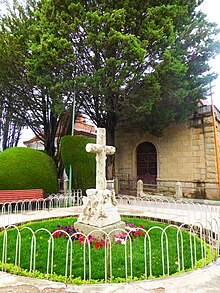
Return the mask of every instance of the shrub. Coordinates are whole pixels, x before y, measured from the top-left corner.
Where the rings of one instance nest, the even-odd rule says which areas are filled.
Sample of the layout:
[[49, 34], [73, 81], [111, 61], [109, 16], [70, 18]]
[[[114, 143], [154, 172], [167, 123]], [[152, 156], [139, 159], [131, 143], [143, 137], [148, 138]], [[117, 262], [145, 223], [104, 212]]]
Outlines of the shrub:
[[41, 151], [35, 150], [29, 148], [21, 147], [13, 147], [6, 150], [0, 153], [0, 190], [12, 190], [35, 189], [43, 189], [45, 193], [53, 193], [57, 192], [58, 185], [57, 184], [57, 176], [55, 164], [53, 160], [47, 155]]
[[71, 163], [73, 167], [73, 189], [82, 189], [84, 193], [86, 189], [91, 188], [95, 188], [95, 173], [96, 169], [95, 160], [95, 154], [87, 153], [85, 149], [87, 143], [95, 143], [95, 138], [89, 138], [82, 136], [66, 136], [61, 138], [61, 154], [65, 169], [67, 174], [69, 175], [69, 167]]

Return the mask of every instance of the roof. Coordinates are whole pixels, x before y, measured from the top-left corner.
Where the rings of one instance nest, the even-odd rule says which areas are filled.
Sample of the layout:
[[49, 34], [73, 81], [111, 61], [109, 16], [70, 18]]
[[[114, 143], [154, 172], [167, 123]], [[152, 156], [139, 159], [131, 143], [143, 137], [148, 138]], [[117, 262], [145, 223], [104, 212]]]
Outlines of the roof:
[[[76, 119], [74, 126], [74, 135], [83, 135], [83, 136], [95, 138], [96, 136], [96, 127], [93, 125], [88, 123], [85, 118], [81, 115], [79, 115]], [[35, 142], [39, 142], [42, 141], [39, 137], [35, 136], [34, 137], [27, 141], [23, 141], [23, 144], [27, 146]]]

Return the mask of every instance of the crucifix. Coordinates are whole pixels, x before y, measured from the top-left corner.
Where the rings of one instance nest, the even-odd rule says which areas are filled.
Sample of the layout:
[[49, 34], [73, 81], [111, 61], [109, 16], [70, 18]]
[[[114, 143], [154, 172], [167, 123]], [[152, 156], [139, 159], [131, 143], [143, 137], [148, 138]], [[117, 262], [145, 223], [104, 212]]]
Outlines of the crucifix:
[[[115, 147], [106, 145], [106, 130], [103, 128], [97, 128], [97, 133], [96, 144], [92, 144], [90, 143], [86, 145], [86, 152], [96, 153], [96, 189], [87, 189], [86, 192], [87, 196], [84, 199], [83, 206], [83, 210], [77, 220], [74, 224], [75, 230], [82, 231], [87, 235], [91, 233], [97, 237], [105, 238], [107, 233], [117, 228], [121, 230], [120, 231], [125, 229], [125, 223], [121, 221], [121, 218], [117, 210], [117, 201], [115, 197], [115, 190], [108, 190], [106, 184], [106, 161], [107, 155], [114, 155], [116, 150]], [[103, 231], [106, 232], [104, 237]], [[98, 228], [101, 231], [97, 231]]]
[[106, 129], [104, 128], [97, 128], [97, 133], [96, 144], [94, 144], [88, 143], [86, 146], [86, 150], [87, 152], [96, 153], [96, 189], [99, 190], [105, 190], [106, 188], [106, 161], [107, 155], [114, 155], [115, 151], [115, 147], [106, 145]]

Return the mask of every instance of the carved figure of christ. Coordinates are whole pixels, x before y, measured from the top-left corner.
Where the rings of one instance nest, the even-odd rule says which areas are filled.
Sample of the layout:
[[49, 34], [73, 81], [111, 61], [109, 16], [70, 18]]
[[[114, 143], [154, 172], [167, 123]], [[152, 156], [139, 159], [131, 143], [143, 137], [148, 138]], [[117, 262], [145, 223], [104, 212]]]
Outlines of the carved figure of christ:
[[87, 152], [96, 153], [96, 189], [99, 190], [105, 190], [106, 188], [106, 161], [107, 155], [114, 155], [115, 151], [116, 151], [115, 147], [106, 145], [106, 129], [104, 128], [97, 128], [97, 133], [96, 144], [94, 144], [88, 143], [86, 146], [86, 150]]

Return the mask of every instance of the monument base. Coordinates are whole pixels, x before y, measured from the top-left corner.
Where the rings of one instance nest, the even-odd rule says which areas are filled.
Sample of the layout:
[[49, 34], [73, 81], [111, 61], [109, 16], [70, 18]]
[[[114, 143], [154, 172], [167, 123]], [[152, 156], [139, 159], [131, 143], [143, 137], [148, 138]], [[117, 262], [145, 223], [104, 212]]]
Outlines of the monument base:
[[86, 190], [87, 195], [83, 203], [83, 211], [76, 221], [82, 223], [99, 228], [100, 228], [120, 222], [121, 218], [117, 210], [117, 201], [115, 197], [115, 192], [107, 189], [103, 190], [91, 189]]
[[[125, 229], [125, 223], [122, 222], [119, 214], [117, 210], [117, 201], [115, 197], [115, 192], [112, 190], [104, 189], [106, 190], [88, 189], [86, 190], [87, 196], [83, 203], [83, 211], [78, 218], [76, 223], [74, 224], [74, 228], [79, 231], [87, 235], [92, 232], [93, 237], [103, 237], [105, 233], [111, 233], [113, 238], [114, 234], [119, 233], [119, 229]], [[94, 229], [97, 231], [93, 233]]]
[[101, 239], [105, 238], [106, 233], [109, 234], [109, 238], [113, 238], [115, 234], [122, 232], [122, 230], [125, 230], [125, 223], [121, 221], [118, 222], [107, 226], [99, 227], [95, 226], [86, 224], [85, 223], [75, 222], [74, 226], [75, 230], [79, 230], [78, 231], [83, 233], [87, 236], [90, 232], [95, 238], [99, 238]]

